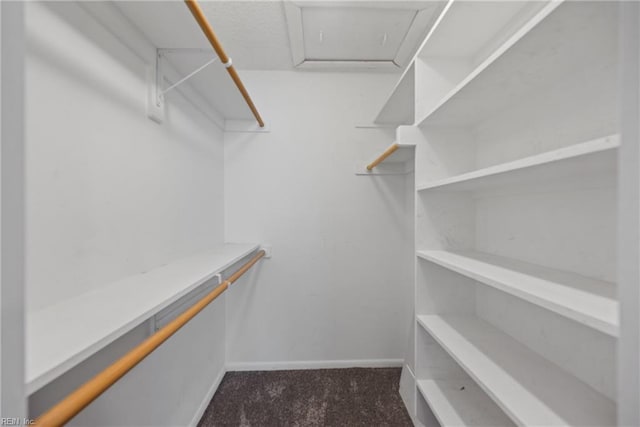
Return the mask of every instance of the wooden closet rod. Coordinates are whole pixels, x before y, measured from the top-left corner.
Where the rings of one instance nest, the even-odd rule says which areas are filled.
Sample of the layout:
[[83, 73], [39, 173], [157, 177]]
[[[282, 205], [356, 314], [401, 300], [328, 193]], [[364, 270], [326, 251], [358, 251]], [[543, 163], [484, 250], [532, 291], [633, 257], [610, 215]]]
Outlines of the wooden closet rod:
[[245, 100], [257, 121], [260, 127], [264, 127], [264, 123], [251, 98], [242, 82], [229, 57], [228, 57], [214, 31], [196, 0], [184, 0], [189, 9], [223, 64]]
[[398, 144], [394, 143], [377, 158], [371, 163], [365, 167], [369, 171], [370, 171], [381, 163], [398, 149]]
[[213, 301], [237, 280], [259, 260], [265, 255], [265, 250], [259, 250], [255, 256], [213, 290], [175, 319], [157, 331], [148, 338], [87, 382], [78, 388], [61, 401], [35, 420], [35, 425], [45, 427], [57, 427], [65, 424], [145, 358]]

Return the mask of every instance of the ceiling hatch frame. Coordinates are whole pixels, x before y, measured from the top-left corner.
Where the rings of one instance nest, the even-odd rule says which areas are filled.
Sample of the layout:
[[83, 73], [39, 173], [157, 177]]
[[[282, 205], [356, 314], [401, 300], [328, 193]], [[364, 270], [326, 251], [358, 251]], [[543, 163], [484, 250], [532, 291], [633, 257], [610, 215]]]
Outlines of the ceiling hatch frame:
[[[395, 71], [402, 69], [408, 64], [437, 16], [438, 1], [368, 1], [361, 0], [349, 1], [285, 0], [283, 4], [289, 35], [290, 45], [294, 68], [301, 69], [342, 69], [346, 68], [359, 69], [377, 69]], [[314, 60], [306, 59], [305, 54], [303, 19], [303, 9], [318, 8], [358, 8], [408, 10], [416, 13], [393, 59], [389, 60]]]

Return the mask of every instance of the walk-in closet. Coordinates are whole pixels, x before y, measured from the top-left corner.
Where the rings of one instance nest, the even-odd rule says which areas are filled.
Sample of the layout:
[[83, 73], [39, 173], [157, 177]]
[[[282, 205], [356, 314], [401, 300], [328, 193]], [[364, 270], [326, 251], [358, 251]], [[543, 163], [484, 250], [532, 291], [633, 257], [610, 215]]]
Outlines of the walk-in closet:
[[445, 427], [450, 426], [640, 426], [640, 2], [612, 0], [311, 0], [26, 1], [0, 1], [0, 425], [20, 426], [142, 427], [287, 426]]

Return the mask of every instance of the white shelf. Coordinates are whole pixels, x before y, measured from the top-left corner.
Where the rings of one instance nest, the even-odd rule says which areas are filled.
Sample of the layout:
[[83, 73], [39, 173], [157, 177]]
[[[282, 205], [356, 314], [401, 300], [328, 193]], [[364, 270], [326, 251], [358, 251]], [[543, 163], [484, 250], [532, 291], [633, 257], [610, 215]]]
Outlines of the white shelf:
[[513, 422], [496, 405], [486, 394], [482, 389], [470, 380], [418, 380], [416, 384], [420, 392], [428, 404], [441, 426], [480, 426], [489, 427], [514, 426]]
[[[214, 51], [191, 14], [184, 4], [169, 1], [153, 3], [137, 2], [116, 2], [109, 6], [117, 11], [111, 15], [119, 15], [129, 21], [155, 46], [175, 50], [171, 52], [165, 52], [167, 60], [176, 71], [176, 75], [168, 76], [173, 84], [179, 79], [188, 75], [216, 56]], [[218, 60], [188, 80], [188, 86], [193, 86], [193, 91], [185, 92], [188, 98], [201, 97], [205, 107], [217, 111], [225, 120], [236, 121], [256, 121], [246, 102], [228, 74], [226, 68]], [[256, 98], [256, 93], [244, 80], [248, 91], [261, 112], [265, 114], [260, 108], [260, 100]], [[166, 97], [169, 102], [177, 94], [170, 92]], [[122, 24], [111, 30], [121, 33]], [[105, 16], [105, 11], [101, 9], [96, 16]], [[239, 70], [240, 77], [244, 79], [243, 70]], [[88, 4], [93, 8], [105, 6]], [[106, 22], [109, 24], [116, 25], [116, 22]], [[182, 91], [185, 85], [176, 90]], [[169, 87], [168, 81], [163, 88]], [[234, 58], [232, 50], [229, 54]]]
[[373, 122], [379, 124], [409, 125], [414, 123], [415, 115], [414, 111], [415, 105], [415, 64], [412, 63], [404, 72], [400, 79], [388, 97]]
[[544, 6], [544, 2], [536, 1], [459, 1], [455, 0], [449, 3], [428, 35], [418, 53], [419, 58], [459, 58], [473, 63], [501, 36], [502, 41], [512, 35], [518, 27], [526, 21]]
[[253, 244], [226, 244], [218, 248], [176, 261], [145, 273], [125, 278], [96, 290], [27, 315], [26, 345], [27, 349], [26, 371], [27, 393], [32, 393], [89, 357], [171, 304], [256, 250], [260, 246]]
[[619, 328], [619, 313], [615, 285], [611, 283], [494, 255], [476, 252], [454, 252], [434, 250], [416, 252], [419, 257], [539, 306], [612, 336], [617, 337]]
[[394, 143], [397, 145], [397, 149], [381, 163], [370, 171], [366, 169], [366, 165], [376, 158], [371, 159], [371, 161], [359, 163], [356, 167], [356, 175], [387, 175], [408, 174], [414, 170], [415, 148], [415, 144], [410, 144]]
[[447, 191], [477, 191], [529, 185], [537, 185], [565, 180], [573, 179], [576, 185], [584, 186], [594, 182], [603, 183], [608, 178], [611, 182], [615, 182], [617, 159], [617, 149], [619, 145], [619, 135], [612, 135], [509, 162], [459, 175], [434, 181], [417, 187], [418, 191], [430, 190]]
[[476, 317], [470, 316], [447, 316], [427, 315], [418, 317], [418, 322], [461, 366], [504, 411], [517, 425], [546, 426], [614, 426], [616, 421], [615, 403], [517, 341]]
[[[549, 3], [480, 64], [460, 83], [453, 89], [422, 118], [418, 118], [418, 125], [423, 126], [473, 126], [521, 99], [526, 99], [527, 95], [549, 87], [562, 76], [566, 77], [589, 66], [588, 62], [597, 57], [610, 57], [616, 49], [616, 5], [605, 2], [564, 2], [554, 1]], [[457, 30], [464, 31], [464, 27]]]

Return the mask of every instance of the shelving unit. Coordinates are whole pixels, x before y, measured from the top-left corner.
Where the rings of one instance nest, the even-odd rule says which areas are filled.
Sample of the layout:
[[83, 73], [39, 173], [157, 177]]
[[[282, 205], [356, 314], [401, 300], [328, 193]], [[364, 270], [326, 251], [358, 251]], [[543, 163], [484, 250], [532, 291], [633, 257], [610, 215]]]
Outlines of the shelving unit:
[[421, 258], [542, 307], [612, 336], [618, 336], [618, 304], [615, 298], [615, 288], [614, 284], [498, 256], [481, 253], [460, 253], [445, 251], [432, 250], [430, 251], [418, 251], [417, 255]]
[[250, 244], [225, 244], [224, 246], [177, 261], [139, 275], [128, 277], [101, 288], [28, 315], [26, 337], [27, 356], [26, 371], [27, 394], [34, 392], [175, 302], [258, 249], [260, 245]]
[[418, 191], [430, 190], [445, 191], [480, 191], [501, 188], [513, 188], [571, 180], [578, 186], [586, 186], [594, 183], [613, 182], [616, 177], [617, 151], [619, 144], [619, 135], [605, 137], [509, 162], [447, 178], [435, 180], [429, 183], [418, 186]]
[[[398, 141], [415, 144], [416, 328], [404, 369], [402, 395], [416, 421], [431, 425], [434, 418], [446, 425], [614, 425], [616, 408], [616, 344], [620, 329], [615, 268], [619, 127], [617, 114], [618, 16], [615, 2], [467, 2], [449, 1], [414, 59], [415, 125], [403, 131]], [[415, 389], [406, 388], [407, 378], [415, 380]]]
[[475, 317], [426, 315], [418, 317], [418, 322], [460, 365], [511, 418], [517, 425], [572, 426], [602, 426], [615, 424], [615, 404], [586, 385], [504, 333]]
[[417, 382], [417, 388], [432, 409], [435, 416], [442, 426], [480, 426], [489, 427], [510, 426], [514, 425], [511, 421], [501, 410], [497, 409], [493, 401], [472, 381], [421, 380]]

